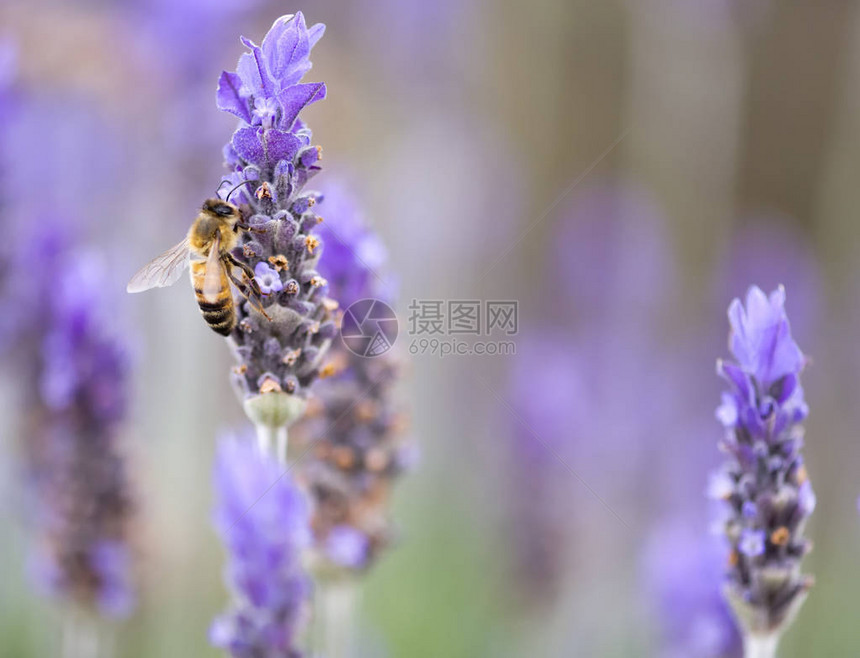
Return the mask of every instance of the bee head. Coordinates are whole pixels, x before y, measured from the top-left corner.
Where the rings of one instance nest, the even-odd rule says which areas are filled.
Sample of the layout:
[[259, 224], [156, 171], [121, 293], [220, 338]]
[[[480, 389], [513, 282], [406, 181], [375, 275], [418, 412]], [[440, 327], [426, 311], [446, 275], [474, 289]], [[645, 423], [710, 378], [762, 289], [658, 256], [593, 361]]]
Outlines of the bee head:
[[239, 210], [236, 206], [229, 202], [223, 201], [217, 198], [211, 198], [206, 201], [203, 206], [203, 210], [220, 218], [229, 219], [234, 219], [238, 221], [240, 214]]

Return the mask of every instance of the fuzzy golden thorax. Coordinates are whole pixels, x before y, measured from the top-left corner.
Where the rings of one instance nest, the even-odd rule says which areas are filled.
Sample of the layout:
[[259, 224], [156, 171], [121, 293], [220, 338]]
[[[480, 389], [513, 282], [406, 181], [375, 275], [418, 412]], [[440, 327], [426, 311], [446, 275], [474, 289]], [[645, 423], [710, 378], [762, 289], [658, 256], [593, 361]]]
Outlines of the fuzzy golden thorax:
[[238, 239], [237, 225], [241, 220], [241, 214], [238, 207], [228, 202], [215, 198], [206, 200], [188, 232], [189, 247], [191, 251], [202, 257], [208, 256], [209, 250], [215, 238], [216, 234], [220, 232], [220, 250], [229, 251], [236, 246]]

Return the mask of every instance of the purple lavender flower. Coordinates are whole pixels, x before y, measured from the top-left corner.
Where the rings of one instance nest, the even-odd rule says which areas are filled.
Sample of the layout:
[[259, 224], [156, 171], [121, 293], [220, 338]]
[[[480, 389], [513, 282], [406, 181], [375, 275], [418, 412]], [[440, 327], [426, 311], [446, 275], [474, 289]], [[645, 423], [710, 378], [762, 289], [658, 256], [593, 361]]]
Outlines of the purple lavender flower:
[[[553, 239], [553, 255], [542, 285], [550, 291], [540, 312], [544, 326], [527, 328], [518, 336], [508, 395], [520, 420], [511, 424], [509, 510], [513, 539], [512, 570], [520, 591], [528, 595], [527, 605], [552, 603], [578, 541], [577, 534], [605, 519], [586, 517], [590, 510], [582, 506], [573, 511], [561, 503], [583, 489], [564, 464], [597, 483], [600, 494], [613, 507], [620, 494], [639, 495], [625, 489], [641, 477], [640, 470], [657, 442], [667, 442], [678, 434], [678, 426], [689, 414], [674, 382], [683, 364], [677, 339], [666, 351], [666, 328], [661, 325], [676, 295], [675, 270], [662, 214], [649, 195], [622, 179], [607, 178], [576, 192]], [[664, 465], [647, 461], [649, 478], [663, 486], [678, 486], [678, 478], [656, 478], [654, 469]], [[598, 514], [613, 524], [618, 522], [602, 510]]]
[[294, 658], [302, 655], [295, 645], [306, 618], [310, 584], [300, 565], [301, 552], [310, 542], [308, 501], [277, 462], [259, 452], [250, 438], [233, 437], [220, 441], [216, 460], [215, 479], [217, 492], [216, 527], [229, 552], [229, 562], [226, 576], [234, 597], [233, 608], [215, 620], [210, 631], [210, 641], [237, 658]]
[[370, 540], [364, 533], [348, 525], [340, 525], [331, 528], [326, 539], [323, 550], [326, 557], [334, 564], [353, 569], [361, 569], [369, 562]]
[[655, 527], [645, 555], [645, 569], [648, 580], [648, 590], [658, 605], [661, 633], [659, 655], [663, 658], [739, 658], [742, 654], [741, 640], [726, 602], [720, 594], [721, 576], [720, 563], [721, 547], [716, 538], [695, 530], [695, 525], [675, 519]]
[[351, 304], [364, 298], [372, 297], [393, 304], [395, 283], [388, 270], [388, 255], [382, 240], [370, 226], [354, 196], [344, 184], [329, 182], [325, 188], [324, 198], [326, 213], [320, 228], [320, 234], [326, 245], [326, 258], [321, 265], [321, 272], [329, 283], [329, 292], [339, 303], [342, 308], [348, 308]]
[[[122, 128], [91, 99], [70, 93], [60, 93], [49, 98], [29, 92], [22, 82], [21, 90], [14, 98], [17, 102], [13, 114], [0, 130], [4, 135], [4, 157], [15, 166], [7, 165], [4, 175], [8, 189], [27, 189], [34, 179], [43, 182], [39, 194], [18, 194], [15, 198], [15, 212], [20, 216], [33, 217], [48, 210], [62, 209], [65, 220], [80, 226], [93, 226], [100, 217], [116, 213], [117, 203], [124, 203], [133, 168], [130, 158], [133, 151], [128, 133]], [[101, 184], [94, 189], [92, 180], [99, 180]]]
[[393, 538], [389, 517], [389, 497], [393, 483], [410, 464], [411, 446], [405, 441], [406, 417], [393, 395], [400, 373], [400, 363], [389, 354], [374, 358], [348, 357], [338, 349], [333, 358], [341, 359], [337, 373], [320, 383], [304, 418], [292, 429], [296, 447], [313, 445], [312, 457], [303, 465], [302, 475], [315, 501], [313, 525], [317, 566], [323, 572], [368, 569]]
[[[6, 188], [5, 173], [11, 163], [8, 154], [8, 141], [12, 132], [9, 126], [10, 119], [14, 116], [14, 112], [18, 100], [15, 88], [17, 73], [17, 52], [12, 43], [0, 39], [0, 185]], [[6, 191], [0, 190], [0, 203], [5, 201]]]
[[[245, 403], [248, 413], [257, 424], [282, 425], [300, 412], [308, 389], [319, 373], [322, 358], [337, 330], [333, 313], [337, 305], [326, 296], [327, 282], [315, 269], [323, 248], [321, 241], [313, 232], [320, 219], [313, 210], [320, 196], [302, 190], [309, 178], [319, 171], [320, 148], [311, 144], [311, 132], [297, 116], [304, 107], [325, 97], [325, 84], [299, 82], [311, 66], [308, 53], [325, 31], [321, 23], [308, 28], [301, 13], [277, 19], [260, 46], [243, 37], [242, 42], [251, 51], [242, 55], [235, 72], [222, 72], [217, 93], [218, 108], [236, 115], [241, 121], [224, 153], [231, 174], [224, 179], [221, 193], [225, 198], [231, 188], [239, 185], [232, 199], [244, 201], [243, 211], [256, 232], [247, 234], [233, 255], [253, 270], [266, 289], [261, 303], [271, 320], [264, 317], [247, 302], [237, 306], [237, 326], [230, 337], [239, 366], [234, 369], [233, 382]], [[263, 393], [278, 393], [283, 405], [272, 411], [270, 395], [264, 404], [259, 401]]]
[[718, 371], [730, 385], [716, 414], [726, 430], [720, 447], [729, 457], [709, 488], [722, 501], [724, 517], [720, 525], [731, 547], [725, 592], [745, 633], [750, 636], [777, 636], [792, 620], [812, 584], [812, 578], [800, 574], [800, 560], [810, 549], [810, 543], [802, 537], [805, 524], [814, 507], [815, 500], [800, 451], [803, 443], [803, 421], [809, 413], [799, 379], [806, 360], [792, 336], [784, 306], [786, 293], [780, 287], [767, 296], [760, 288], [751, 287], [744, 304], [736, 298], [728, 308], [731, 327], [729, 345], [736, 362], [718, 362]]
[[[310, 51], [323, 34], [326, 27], [319, 23], [307, 29], [302, 13], [298, 12], [295, 16], [289, 15], [277, 19], [259, 46], [243, 36], [242, 43], [252, 51], [241, 56], [235, 73], [224, 71], [220, 77], [217, 97], [219, 109], [232, 113], [249, 126], [261, 126], [265, 129], [277, 128], [282, 131], [291, 131], [301, 110], [307, 105], [325, 97], [326, 89], [324, 83], [300, 83], [303, 76], [312, 66], [309, 59]], [[233, 145], [239, 157], [255, 144], [261, 149], [264, 145], [263, 134], [243, 130], [241, 126], [237, 134], [242, 145], [236, 149], [236, 135]], [[281, 145], [290, 143], [281, 133], [272, 133], [265, 136]], [[276, 159], [267, 154], [271, 165], [276, 165], [281, 158]], [[272, 108], [272, 112], [259, 112], [260, 107]]]
[[[505, 504], [511, 523], [512, 570], [517, 586], [515, 590], [526, 595], [530, 607], [536, 603], [552, 601], [557, 594], [566, 566], [564, 561], [574, 522], [569, 511], [557, 502], [568, 497], [564, 490], [569, 476], [568, 472], [560, 473], [554, 453], [566, 457], [577, 438], [568, 432], [579, 415], [579, 400], [583, 400], [584, 384], [581, 377], [581, 368], [567, 338], [547, 330], [519, 336], [517, 354], [510, 377], [510, 398], [518, 401], [517, 411], [524, 423], [512, 426], [508, 474], [510, 496]], [[547, 445], [542, 445], [528, 429], [533, 429]], [[523, 378], [527, 375], [530, 381], [527, 385]]]
[[[556, 314], [574, 309], [578, 318], [587, 318], [593, 326], [601, 320], [607, 327], [636, 326], [644, 322], [649, 330], [663, 320], [663, 314], [656, 310], [671, 304], [677, 292], [677, 273], [671, 250], [670, 236], [660, 207], [648, 192], [624, 179], [609, 177], [584, 187], [572, 198], [555, 238], [547, 283], [556, 295], [564, 295], [569, 300], [567, 304], [554, 303], [544, 312]], [[631, 315], [637, 318], [636, 324], [629, 322]]]
[[[14, 86], [17, 65], [16, 60], [16, 52], [11, 43], [0, 40], [0, 208], [4, 213], [8, 213], [7, 207], [11, 188], [8, 184], [7, 177], [7, 171], [12, 164], [8, 155], [9, 123], [14, 113], [14, 108], [17, 102]], [[9, 247], [5, 246], [0, 249], [0, 286], [5, 286], [10, 258]], [[6, 319], [0, 319], [0, 349], [7, 342], [6, 338], [10, 324]]]
[[[372, 565], [392, 535], [388, 515], [388, 499], [393, 482], [408, 465], [411, 448], [405, 439], [405, 413], [394, 397], [402, 366], [396, 353], [391, 351], [374, 358], [359, 357], [337, 341], [325, 370], [326, 378], [318, 384], [306, 417], [293, 428], [295, 447], [313, 446], [313, 455], [303, 467], [303, 476], [315, 501], [313, 525], [316, 566], [325, 573], [362, 570]], [[326, 192], [327, 215], [323, 227], [329, 236], [327, 258], [321, 265], [321, 271], [329, 281], [331, 293], [345, 306], [363, 298], [374, 298], [389, 302], [391, 286], [386, 268], [385, 252], [379, 239], [366, 223], [353, 198], [340, 186], [332, 185]]]
[[44, 302], [37, 307], [21, 306], [12, 361], [22, 369], [29, 390], [26, 394], [25, 459], [37, 511], [35, 522], [38, 540], [33, 561], [33, 572], [39, 584], [52, 594], [108, 616], [122, 617], [130, 613], [134, 603], [128, 535], [132, 504], [118, 434], [125, 416], [128, 381], [128, 347], [111, 323], [117, 304], [105, 296], [106, 270], [96, 255], [72, 248], [59, 220], [39, 223], [39, 231], [18, 253], [28, 259], [17, 263], [13, 271], [26, 275], [29, 293]]
[[278, 271], [266, 263], [261, 261], [256, 266], [254, 270], [255, 274], [255, 278], [263, 295], [266, 295], [283, 290], [283, 283], [280, 278]]

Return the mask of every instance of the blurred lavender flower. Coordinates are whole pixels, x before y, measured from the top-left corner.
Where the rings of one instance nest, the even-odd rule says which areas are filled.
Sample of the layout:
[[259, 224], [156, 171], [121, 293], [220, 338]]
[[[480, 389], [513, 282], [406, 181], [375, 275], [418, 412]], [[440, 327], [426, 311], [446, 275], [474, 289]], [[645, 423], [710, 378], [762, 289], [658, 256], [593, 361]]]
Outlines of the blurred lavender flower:
[[806, 360], [792, 336], [784, 307], [785, 293], [781, 287], [767, 296], [759, 287], [751, 287], [744, 304], [736, 298], [728, 308], [731, 327], [729, 347], [737, 362], [718, 362], [718, 371], [730, 385], [716, 414], [726, 431], [720, 446], [730, 459], [712, 476], [708, 490], [711, 498], [723, 501], [720, 525], [731, 547], [725, 593], [747, 638], [776, 638], [792, 620], [812, 584], [812, 578], [800, 574], [800, 560], [811, 548], [802, 535], [804, 526], [816, 503], [800, 451], [803, 443], [803, 421], [809, 413], [799, 379]]
[[[298, 446], [313, 445], [313, 456], [304, 467], [302, 475], [315, 500], [313, 525], [318, 570], [330, 574], [361, 570], [370, 567], [392, 534], [388, 517], [388, 496], [394, 480], [411, 462], [412, 448], [404, 441], [405, 415], [394, 395], [401, 369], [399, 358], [393, 350], [369, 359], [349, 352], [338, 340], [326, 370], [327, 378], [320, 382], [306, 416], [293, 430]], [[370, 229], [352, 197], [340, 186], [332, 185], [325, 194], [327, 213], [323, 229], [329, 249], [321, 271], [329, 281], [331, 294], [344, 306], [364, 298], [376, 298], [391, 304], [391, 283], [380, 275], [385, 273], [386, 253], [378, 236]]]
[[[683, 338], [665, 322], [678, 307], [677, 270], [663, 215], [654, 200], [635, 184], [620, 178], [608, 178], [581, 189], [568, 208], [553, 240], [553, 257], [548, 264], [546, 306], [539, 310], [546, 323], [517, 359], [511, 399], [521, 401], [523, 418], [564, 458], [611, 479], [622, 475], [625, 469], [635, 470], [649, 451], [649, 437], [662, 428], [676, 425], [683, 406], [674, 387], [667, 382], [666, 371], [678, 368], [683, 357], [678, 354], [680, 339], [667, 350], [667, 335]], [[649, 389], [653, 400], [644, 400], [640, 391]], [[622, 444], [627, 458], [619, 460], [616, 455]]]
[[742, 643], [727, 604], [720, 592], [722, 577], [720, 566], [721, 547], [716, 539], [705, 532], [696, 532], [695, 525], [675, 519], [655, 527], [645, 555], [645, 570], [648, 580], [648, 588], [657, 604], [662, 629], [659, 655], [663, 658], [739, 658], [742, 654]]
[[321, 272], [329, 283], [329, 291], [342, 308], [347, 308], [353, 303], [367, 297], [379, 299], [389, 304], [393, 303], [395, 284], [388, 270], [388, 254], [380, 238], [371, 228], [353, 195], [342, 182], [330, 182], [326, 187], [324, 198], [326, 211], [325, 220], [320, 227], [320, 235], [325, 243], [327, 256], [321, 267]]
[[[8, 197], [11, 189], [7, 179], [7, 171], [10, 166], [10, 159], [8, 155], [8, 143], [10, 134], [9, 121], [13, 115], [17, 100], [14, 86], [17, 70], [16, 51], [12, 44], [6, 41], [0, 40], [0, 210], [7, 214]], [[10, 260], [9, 245], [4, 245], [0, 250], [0, 286], [5, 286]], [[0, 318], [0, 350], [6, 341], [5, 336], [9, 322]]]
[[[695, 527], [704, 512], [698, 500], [689, 496], [689, 492], [698, 489], [717, 463], [695, 443], [688, 440], [688, 436], [701, 436], [703, 431], [699, 409], [702, 400], [715, 394], [712, 379], [700, 377], [701, 364], [726, 337], [706, 328], [692, 331], [693, 341], [682, 341], [681, 367], [671, 378], [684, 384], [677, 416], [678, 421], [671, 434], [681, 441], [666, 439], [665, 459], [661, 460], [664, 475], [659, 478], [663, 490], [660, 508], [673, 514], [654, 528], [651, 553], [644, 570], [650, 589], [663, 604], [658, 608], [662, 629], [661, 646], [668, 655], [714, 656], [737, 655], [740, 650], [737, 631], [725, 631], [725, 603], [717, 602], [720, 582], [713, 574], [720, 571], [720, 558], [713, 555], [720, 545], [684, 528]], [[725, 298], [727, 293], [750, 280], [765, 279], [774, 285], [781, 280], [788, 282], [793, 291], [793, 304], [802, 323], [792, 327], [810, 339], [814, 339], [819, 308], [820, 276], [812, 253], [779, 223], [757, 220], [744, 222], [731, 240], [716, 273], [714, 298]], [[714, 641], [710, 648], [705, 640], [709, 635]], [[677, 573], [673, 572], [673, 559], [678, 561]], [[706, 632], [691, 632], [698, 627]]]
[[555, 315], [573, 310], [584, 324], [615, 330], [629, 326], [632, 338], [643, 329], [658, 330], [665, 311], [676, 302], [678, 278], [669, 235], [661, 209], [648, 192], [623, 178], [606, 178], [579, 190], [567, 209], [552, 242], [552, 257], [548, 262], [548, 284], [553, 292], [548, 298], [554, 301], [557, 294], [569, 300], [566, 304], [553, 303], [546, 311]]
[[[394, 388], [400, 376], [400, 364], [388, 353], [375, 359], [352, 356], [344, 360], [338, 373], [321, 383], [305, 417], [293, 429], [299, 445], [314, 444], [313, 456], [303, 468], [302, 476], [315, 500], [313, 525], [319, 570], [360, 570], [370, 567], [391, 538], [390, 522], [388, 518], [388, 500], [394, 480], [411, 465], [413, 450], [404, 440], [406, 417], [394, 398]], [[336, 354], [335, 359], [346, 355]]]
[[[509, 458], [509, 491], [518, 493], [511, 496], [506, 506], [511, 516], [514, 576], [518, 585], [515, 589], [528, 595], [530, 604], [543, 600], [553, 600], [563, 585], [560, 575], [566, 571], [565, 556], [573, 525], [569, 510], [556, 503], [567, 497], [562, 489], [567, 483], [567, 473], [559, 475], [559, 466], [553, 453], [569, 454], [569, 442], [578, 440], [569, 433], [584, 391], [580, 366], [564, 338], [551, 331], [521, 335], [511, 376], [510, 397], [518, 401], [517, 410], [524, 422], [515, 426]], [[533, 429], [549, 445], [549, 449], [534, 437], [528, 428]]]
[[[514, 422], [509, 462], [511, 520], [517, 590], [529, 594], [528, 604], [551, 600], [563, 584], [561, 575], [570, 571], [571, 544], [581, 544], [587, 509], [561, 504], [583, 489], [565, 465], [578, 471], [587, 481], [600, 483], [600, 495], [611, 502], [625, 495], [642, 496], [640, 476], [647, 454], [676, 436], [678, 424], [690, 414], [669, 372], [683, 372], [684, 356], [676, 341], [666, 350], [668, 328], [661, 325], [675, 303], [673, 258], [659, 208], [642, 190], [621, 179], [610, 178], [577, 191], [552, 240], [553, 254], [541, 285], [548, 304], [536, 310], [544, 325], [523, 329], [517, 340], [517, 353], [510, 375], [509, 397], [521, 422]], [[649, 464], [649, 491], [665, 479], [654, 476], [655, 464]], [[602, 510], [586, 523], [617, 522]]]
[[226, 198], [229, 189], [244, 182], [250, 183], [234, 193], [249, 205], [249, 223], [259, 231], [242, 237], [244, 242], [233, 254], [257, 273], [257, 281], [267, 288], [261, 304], [272, 318], [270, 322], [247, 303], [237, 306], [237, 327], [230, 336], [239, 365], [234, 369], [233, 382], [245, 403], [246, 410], [257, 425], [283, 426], [301, 412], [310, 385], [317, 377], [323, 356], [337, 331], [333, 313], [338, 305], [326, 296], [327, 282], [315, 269], [323, 247], [321, 241], [313, 232], [320, 219], [313, 211], [319, 195], [303, 191], [304, 185], [319, 169], [320, 148], [311, 144], [311, 132], [297, 116], [304, 107], [325, 97], [325, 84], [299, 82], [311, 66], [308, 53], [324, 32], [323, 24], [307, 27], [301, 13], [277, 19], [259, 46], [244, 37], [242, 43], [252, 51], [241, 56], [235, 72], [222, 72], [217, 93], [218, 108], [236, 115], [241, 121], [224, 153], [231, 174], [224, 179], [221, 194]]
[[[1, 195], [7, 224], [18, 226], [18, 240], [3, 250], [0, 298], [5, 309], [0, 322], [0, 349], [4, 349], [4, 361], [20, 383], [24, 469], [35, 512], [30, 516], [35, 536], [30, 568], [37, 585], [51, 595], [82, 608], [110, 617], [126, 617], [134, 606], [129, 531], [132, 504], [119, 437], [120, 427], [126, 416], [129, 350], [128, 339], [114, 323], [118, 301], [106, 295], [107, 269], [97, 255], [80, 248], [74, 241], [74, 222], [68, 214], [43, 211], [47, 207], [67, 207], [63, 184], [80, 161], [104, 163], [107, 150], [90, 159], [90, 151], [64, 147], [81, 143], [68, 140], [80, 136], [81, 114], [73, 103], [63, 104], [63, 120], [45, 120], [51, 105], [29, 94], [24, 99], [14, 87], [15, 51], [5, 43], [0, 46], [0, 183], [5, 190], [26, 189], [34, 179], [45, 181], [49, 195]], [[59, 167], [57, 158], [75, 158], [74, 167]], [[80, 185], [74, 196], [81, 198]]]
[[[136, 175], [136, 165], [127, 132], [108, 116], [93, 99], [74, 94], [61, 94], [41, 89], [25, 88], [20, 94], [17, 109], [7, 125], [4, 152], [14, 167], [9, 166], [4, 174], [9, 188], [25, 190], [36, 180], [42, 182], [39, 194], [18, 194], [15, 199], [16, 213], [32, 216], [49, 209], [62, 208], [66, 221], [81, 227], [92, 227], [100, 217], [116, 215], [116, 208], [127, 204], [127, 187]], [[100, 228], [100, 235], [110, 236], [113, 227], [108, 223]], [[93, 180], [99, 180], [98, 189], [94, 189]]]
[[220, 441], [216, 458], [215, 479], [217, 492], [216, 527], [229, 552], [229, 564], [226, 577], [234, 596], [234, 604], [231, 610], [216, 619], [210, 630], [210, 641], [237, 658], [293, 658], [303, 655], [295, 646], [307, 617], [310, 584], [300, 565], [300, 553], [310, 542], [308, 501], [277, 462], [256, 450], [251, 439], [231, 437]]
[[28, 283], [28, 293], [42, 302], [37, 306], [5, 305], [20, 314], [13, 359], [25, 373], [29, 386], [24, 402], [26, 411], [24, 451], [37, 509], [35, 520], [39, 537], [32, 569], [40, 585], [53, 594], [108, 616], [123, 617], [131, 612], [134, 602], [128, 534], [132, 503], [118, 437], [119, 428], [126, 415], [129, 355], [126, 340], [111, 326], [117, 303], [104, 294], [107, 271], [95, 254], [74, 250], [60, 220], [39, 222], [39, 232], [21, 248], [14, 271], [20, 273], [19, 283]]

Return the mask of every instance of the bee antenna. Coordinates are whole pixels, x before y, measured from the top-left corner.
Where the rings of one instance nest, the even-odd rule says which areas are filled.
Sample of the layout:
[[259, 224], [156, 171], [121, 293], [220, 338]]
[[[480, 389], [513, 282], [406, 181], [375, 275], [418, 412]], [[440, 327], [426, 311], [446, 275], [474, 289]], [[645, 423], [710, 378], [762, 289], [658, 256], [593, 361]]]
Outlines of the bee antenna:
[[[253, 181], [249, 180], [245, 180], [233, 187], [228, 193], [225, 200], [229, 202], [231, 195], [237, 190], [244, 185]], [[217, 195], [223, 185], [223, 181], [216, 191]]]

